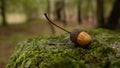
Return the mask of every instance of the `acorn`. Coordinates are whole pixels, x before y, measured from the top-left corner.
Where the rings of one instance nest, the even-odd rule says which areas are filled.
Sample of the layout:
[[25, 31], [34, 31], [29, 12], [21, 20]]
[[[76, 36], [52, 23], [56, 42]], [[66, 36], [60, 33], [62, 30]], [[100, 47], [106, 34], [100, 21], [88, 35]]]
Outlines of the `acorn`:
[[82, 30], [76, 29], [75, 29], [71, 32], [57, 25], [51, 21], [48, 17], [46, 13], [44, 13], [45, 16], [48, 21], [52, 24], [61, 29], [70, 34], [70, 39], [73, 43], [77, 44], [82, 47], [86, 47], [89, 46], [92, 40], [91, 36], [86, 32]]
[[70, 39], [73, 43], [78, 44], [83, 47], [85, 47], [89, 45], [90, 45], [90, 44], [92, 40], [91, 36], [86, 32], [82, 30], [76, 29], [74, 29], [70, 34]]

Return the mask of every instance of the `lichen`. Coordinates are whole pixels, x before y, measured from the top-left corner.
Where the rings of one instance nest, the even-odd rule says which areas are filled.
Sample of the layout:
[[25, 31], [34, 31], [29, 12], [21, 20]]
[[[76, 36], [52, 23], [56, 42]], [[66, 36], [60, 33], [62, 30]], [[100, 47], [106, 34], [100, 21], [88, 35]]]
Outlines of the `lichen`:
[[[26, 41], [21, 42], [17, 45], [15, 50], [9, 61], [9, 62], [6, 67], [9, 68], [45, 68], [119, 68], [120, 66], [120, 50], [120, 37], [118, 33], [111, 31], [103, 29], [97, 29], [95, 30], [90, 30], [88, 31], [91, 35], [93, 39], [93, 40], [89, 47], [85, 48], [79, 47], [79, 46], [72, 43], [69, 39], [69, 35], [67, 34], [59, 36], [50, 36], [52, 37], [39, 36], [25, 40]], [[116, 43], [117, 41], [117, 45]]]

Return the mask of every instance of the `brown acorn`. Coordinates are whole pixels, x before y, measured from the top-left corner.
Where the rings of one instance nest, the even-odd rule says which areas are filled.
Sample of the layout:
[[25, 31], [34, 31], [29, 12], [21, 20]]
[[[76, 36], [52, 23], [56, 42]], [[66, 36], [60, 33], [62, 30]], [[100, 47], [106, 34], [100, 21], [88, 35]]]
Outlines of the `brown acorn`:
[[51, 21], [48, 17], [46, 13], [44, 14], [46, 18], [50, 23], [63, 30], [69, 33], [70, 35], [70, 39], [73, 43], [78, 44], [83, 47], [89, 46], [90, 42], [91, 44], [92, 39], [90, 35], [86, 32], [78, 29], [76, 29], [71, 32], [57, 25]]
[[90, 35], [86, 32], [82, 30], [76, 29], [74, 30], [70, 33], [70, 39], [73, 43], [78, 44], [83, 47], [85, 47], [89, 45], [91, 43], [92, 39]]

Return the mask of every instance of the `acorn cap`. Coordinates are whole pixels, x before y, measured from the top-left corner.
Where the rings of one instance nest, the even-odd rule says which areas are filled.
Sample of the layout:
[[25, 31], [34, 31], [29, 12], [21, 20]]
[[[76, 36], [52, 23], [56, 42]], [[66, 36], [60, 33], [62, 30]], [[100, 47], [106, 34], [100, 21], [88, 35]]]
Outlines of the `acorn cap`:
[[77, 29], [76, 29], [72, 31], [70, 35], [70, 39], [73, 43], [78, 44], [81, 46], [85, 47], [89, 45], [91, 43], [92, 39], [90, 35], [84, 31]]
[[82, 30], [76, 29], [74, 29], [70, 34], [70, 39], [73, 43], [78, 44], [77, 42], [77, 38], [80, 32], [82, 32]]

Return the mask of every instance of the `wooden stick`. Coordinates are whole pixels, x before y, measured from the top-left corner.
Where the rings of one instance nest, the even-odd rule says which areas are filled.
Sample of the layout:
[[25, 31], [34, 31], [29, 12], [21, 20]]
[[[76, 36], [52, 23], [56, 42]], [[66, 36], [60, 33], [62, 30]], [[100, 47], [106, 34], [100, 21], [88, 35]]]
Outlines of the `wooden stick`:
[[59, 28], [70, 34], [71, 32], [59, 26], [51, 21], [48, 17], [46, 13], [44, 13], [44, 15], [49, 22]]

